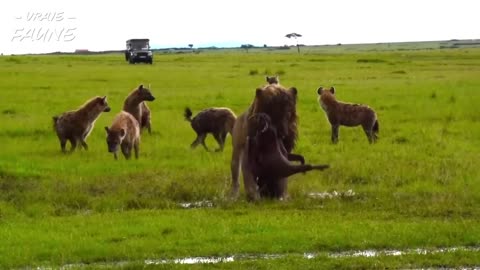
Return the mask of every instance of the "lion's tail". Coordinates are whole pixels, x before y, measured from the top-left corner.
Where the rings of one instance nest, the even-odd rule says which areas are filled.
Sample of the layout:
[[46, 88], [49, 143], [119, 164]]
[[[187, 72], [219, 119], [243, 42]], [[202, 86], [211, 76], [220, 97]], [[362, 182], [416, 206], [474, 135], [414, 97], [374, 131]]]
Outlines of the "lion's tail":
[[185, 110], [184, 114], [185, 120], [190, 121], [188, 122], [192, 122], [192, 119], [191, 118], [193, 114], [190, 108], [188, 107], [186, 107]]

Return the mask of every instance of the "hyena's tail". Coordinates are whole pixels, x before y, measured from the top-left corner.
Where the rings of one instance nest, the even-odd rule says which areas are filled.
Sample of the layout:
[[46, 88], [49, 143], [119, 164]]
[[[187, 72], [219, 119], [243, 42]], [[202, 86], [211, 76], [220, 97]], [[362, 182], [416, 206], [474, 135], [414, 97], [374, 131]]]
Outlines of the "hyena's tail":
[[53, 126], [54, 130], [57, 130], [57, 125], [59, 117], [60, 116], [53, 116], [52, 118], [53, 122]]
[[191, 118], [193, 114], [189, 107], [186, 107], [185, 110], [184, 114], [185, 120], [189, 121], [190, 123], [192, 120]]

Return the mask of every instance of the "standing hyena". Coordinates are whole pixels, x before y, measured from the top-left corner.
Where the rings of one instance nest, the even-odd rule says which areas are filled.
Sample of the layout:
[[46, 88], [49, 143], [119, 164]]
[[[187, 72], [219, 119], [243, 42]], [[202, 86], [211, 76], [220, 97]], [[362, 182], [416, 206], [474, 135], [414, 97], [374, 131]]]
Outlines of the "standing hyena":
[[63, 152], [66, 152], [66, 145], [67, 139], [71, 144], [71, 149], [72, 153], [76, 148], [78, 142], [85, 150], [89, 149], [86, 143], [86, 139], [92, 130], [95, 122], [101, 112], [110, 112], [106, 97], [95, 97], [88, 101], [82, 106], [78, 110], [66, 112], [58, 116], [53, 117], [54, 128], [60, 141], [61, 148]]
[[273, 76], [266, 76], [266, 82], [269, 84], [278, 84], [280, 83], [279, 76], [277, 75]]
[[340, 125], [348, 126], [351, 127], [361, 125], [370, 143], [374, 143], [378, 139], [379, 125], [376, 114], [373, 109], [365, 105], [345, 103], [336, 100], [334, 95], [335, 91], [334, 86], [327, 90], [321, 87], [317, 90], [318, 96], [319, 94], [318, 101], [325, 112], [332, 128], [332, 132], [331, 139], [333, 143], [338, 143], [338, 133]]
[[153, 96], [148, 88], [143, 87], [141, 84], [137, 89], [133, 90], [127, 97], [124, 102], [123, 110], [129, 113], [138, 121], [140, 128], [147, 128], [151, 133], [150, 116], [151, 114], [149, 109], [145, 103], [145, 101], [152, 101], [156, 98]]
[[137, 160], [139, 155], [140, 133], [140, 129], [138, 121], [128, 112], [122, 111], [115, 118], [110, 128], [109, 127], [105, 127], [107, 134], [107, 143], [109, 152], [114, 154], [114, 158], [117, 159], [118, 146], [120, 146], [121, 150], [123, 154], [127, 160], [131, 158], [131, 151], [133, 147], [135, 153], [135, 157]]

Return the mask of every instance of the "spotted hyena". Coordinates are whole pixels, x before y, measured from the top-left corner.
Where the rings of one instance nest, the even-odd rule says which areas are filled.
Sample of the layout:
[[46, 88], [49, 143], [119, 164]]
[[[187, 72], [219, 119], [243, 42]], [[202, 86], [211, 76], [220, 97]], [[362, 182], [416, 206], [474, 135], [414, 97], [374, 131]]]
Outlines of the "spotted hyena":
[[333, 143], [338, 143], [338, 134], [340, 125], [351, 127], [361, 125], [370, 143], [374, 143], [378, 139], [379, 125], [375, 111], [367, 105], [354, 104], [337, 101], [334, 94], [335, 92], [334, 86], [327, 90], [320, 86], [317, 91], [319, 104], [325, 112], [328, 119], [331, 125], [332, 130], [331, 139]]
[[266, 76], [266, 82], [269, 84], [278, 84], [280, 83], [279, 76], [277, 75], [273, 76]]
[[71, 151], [75, 150], [78, 143], [87, 151], [88, 147], [86, 140], [93, 128], [96, 120], [102, 112], [109, 112], [110, 108], [108, 105], [106, 96], [102, 97], [95, 97], [91, 99], [78, 109], [73, 111], [66, 112], [58, 116], [54, 116], [53, 119], [54, 128], [59, 139], [62, 151], [66, 153], [66, 142], [70, 140], [71, 146]]
[[218, 107], [214, 108], [210, 108], [200, 111], [196, 116], [192, 118], [193, 112], [187, 107], [184, 114], [186, 120], [190, 122], [192, 127], [198, 136], [190, 146], [194, 148], [201, 143], [205, 150], [209, 151], [205, 143], [205, 139], [208, 133], [212, 133], [219, 146], [216, 152], [223, 151], [226, 137], [228, 133], [232, 134], [233, 127], [236, 120], [236, 116], [231, 109], [223, 107]]
[[106, 139], [108, 147], [108, 151], [114, 154], [114, 158], [117, 159], [117, 153], [120, 146], [122, 152], [126, 159], [130, 159], [132, 148], [135, 153], [135, 158], [139, 158], [140, 128], [138, 122], [129, 112], [121, 111], [115, 118], [111, 126], [109, 127], [104, 127], [107, 133], [107, 137]]
[[124, 102], [123, 110], [131, 114], [138, 121], [140, 128], [147, 128], [150, 133], [151, 129], [150, 121], [151, 113], [148, 107], [145, 103], [145, 101], [154, 101], [155, 99], [150, 90], [150, 89], [146, 88], [142, 85], [140, 85], [130, 93], [127, 97]]

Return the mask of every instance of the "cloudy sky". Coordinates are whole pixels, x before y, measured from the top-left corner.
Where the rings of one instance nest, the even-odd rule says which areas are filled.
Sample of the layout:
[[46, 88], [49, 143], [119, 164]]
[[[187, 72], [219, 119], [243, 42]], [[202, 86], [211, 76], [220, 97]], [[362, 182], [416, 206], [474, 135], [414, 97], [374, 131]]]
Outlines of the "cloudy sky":
[[296, 0], [292, 1], [252, 0], [235, 1], [221, 0], [96, 1], [18, 0], [5, 2], [0, 12], [0, 52], [5, 54], [18, 53], [38, 53], [58, 51], [70, 52], [79, 49], [99, 50], [124, 49], [125, 41], [131, 38], [150, 38], [152, 47], [156, 48], [177, 47], [185, 47], [193, 43], [195, 47], [214, 46], [237, 46], [241, 44], [268, 45], [290, 45], [296, 42], [285, 38], [285, 34], [295, 32], [303, 35], [299, 42], [308, 45], [436, 40], [480, 38], [480, 1], [472, 0], [436, 0]]

